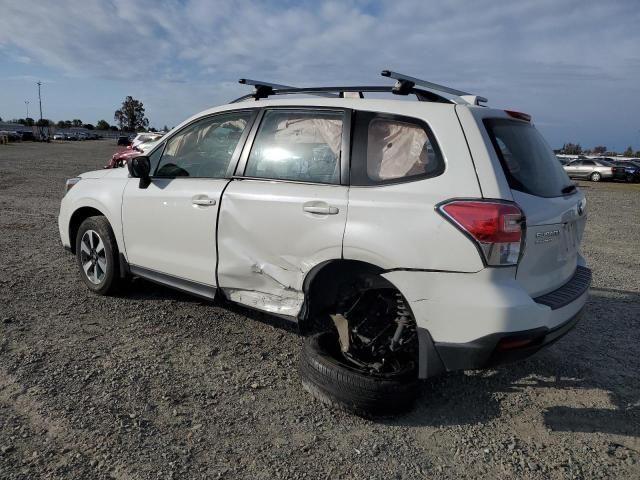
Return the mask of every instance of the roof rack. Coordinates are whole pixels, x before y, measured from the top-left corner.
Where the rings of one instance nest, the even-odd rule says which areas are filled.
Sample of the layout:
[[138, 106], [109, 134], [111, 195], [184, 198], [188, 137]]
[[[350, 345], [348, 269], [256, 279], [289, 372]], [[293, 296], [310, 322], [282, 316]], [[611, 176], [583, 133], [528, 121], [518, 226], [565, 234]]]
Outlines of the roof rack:
[[381, 73], [382, 76], [391, 78], [397, 80], [394, 88], [398, 93], [406, 91], [418, 85], [427, 89], [427, 90], [445, 93], [452, 95], [454, 103], [463, 103], [477, 105], [481, 102], [485, 103], [488, 101], [486, 98], [448, 87], [424, 80], [388, 70], [383, 70]]
[[[344, 86], [310, 87], [297, 88], [284, 85], [247, 79], [240, 79], [238, 83], [255, 86], [254, 92], [236, 99], [232, 103], [240, 102], [252, 98], [257, 100], [275, 95], [306, 94], [334, 98], [344, 98], [346, 93], [357, 93], [360, 98], [364, 98], [363, 93], [390, 93], [398, 95], [405, 95], [414, 94], [419, 101], [427, 101], [432, 102], [480, 105], [480, 102], [487, 102], [486, 98], [474, 95], [458, 90], [384, 69], [380, 75], [397, 80], [393, 87], [385, 86]], [[439, 93], [447, 94], [453, 98], [447, 98]], [[416, 88], [417, 85], [424, 88]]]

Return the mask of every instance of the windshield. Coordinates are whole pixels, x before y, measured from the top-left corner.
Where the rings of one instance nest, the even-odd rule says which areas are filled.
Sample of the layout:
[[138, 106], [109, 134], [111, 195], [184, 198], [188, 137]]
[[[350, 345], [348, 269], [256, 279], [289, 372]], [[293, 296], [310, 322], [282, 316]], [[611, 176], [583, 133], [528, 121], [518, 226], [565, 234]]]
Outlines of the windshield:
[[607, 160], [604, 160], [598, 159], [597, 162], [598, 163], [601, 165], [606, 166], [613, 166], [615, 165], [611, 162]]
[[485, 119], [484, 122], [502, 166], [510, 187], [514, 190], [542, 197], [552, 197], [561, 196], [571, 191], [566, 189], [571, 183], [560, 162], [558, 162], [553, 152], [540, 133], [529, 123], [517, 120], [503, 119]]

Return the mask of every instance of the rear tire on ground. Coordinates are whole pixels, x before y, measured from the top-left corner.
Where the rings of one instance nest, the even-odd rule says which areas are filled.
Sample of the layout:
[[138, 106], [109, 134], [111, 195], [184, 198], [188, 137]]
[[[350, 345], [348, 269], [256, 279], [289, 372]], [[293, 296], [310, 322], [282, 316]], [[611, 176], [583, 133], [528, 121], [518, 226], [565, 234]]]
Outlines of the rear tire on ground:
[[102, 216], [92, 216], [84, 220], [80, 226], [76, 238], [76, 256], [82, 280], [91, 291], [99, 295], [108, 295], [115, 292], [119, 284], [120, 279], [119, 270], [119, 256], [117, 244], [112, 228], [106, 218]]
[[597, 172], [593, 172], [590, 177], [590, 180], [593, 182], [599, 182], [601, 179], [601, 174]]
[[323, 332], [307, 338], [302, 351], [299, 367], [303, 388], [320, 401], [333, 407], [367, 417], [397, 414], [411, 409], [417, 394], [418, 379], [416, 371], [412, 368], [406, 371], [392, 374], [374, 375], [359, 371], [340, 360], [339, 344], [336, 333], [330, 332]]

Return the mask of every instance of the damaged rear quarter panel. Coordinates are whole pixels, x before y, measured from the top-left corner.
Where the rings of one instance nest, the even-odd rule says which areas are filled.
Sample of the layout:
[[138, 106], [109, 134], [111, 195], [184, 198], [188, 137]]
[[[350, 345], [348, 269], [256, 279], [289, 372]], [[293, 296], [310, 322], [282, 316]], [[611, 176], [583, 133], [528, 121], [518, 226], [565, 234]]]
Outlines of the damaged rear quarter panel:
[[[342, 241], [346, 220], [348, 187], [339, 185], [305, 184], [292, 182], [242, 179], [232, 181], [225, 191], [221, 205], [218, 227], [218, 283], [229, 299], [245, 305], [272, 313], [293, 317], [298, 315], [304, 299], [302, 289], [305, 276], [315, 266], [324, 261], [342, 258]], [[338, 208], [338, 213], [334, 215], [314, 214], [303, 211], [303, 203], [321, 201]]]

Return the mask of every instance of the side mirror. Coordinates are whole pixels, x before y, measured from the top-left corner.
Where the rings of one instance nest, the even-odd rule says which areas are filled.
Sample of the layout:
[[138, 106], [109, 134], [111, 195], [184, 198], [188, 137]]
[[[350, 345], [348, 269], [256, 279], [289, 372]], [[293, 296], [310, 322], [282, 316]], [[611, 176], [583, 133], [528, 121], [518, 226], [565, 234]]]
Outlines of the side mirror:
[[145, 156], [139, 156], [133, 158], [128, 161], [128, 169], [131, 177], [135, 178], [139, 178], [139, 188], [146, 189], [151, 182], [150, 173], [150, 161], [149, 157]]

